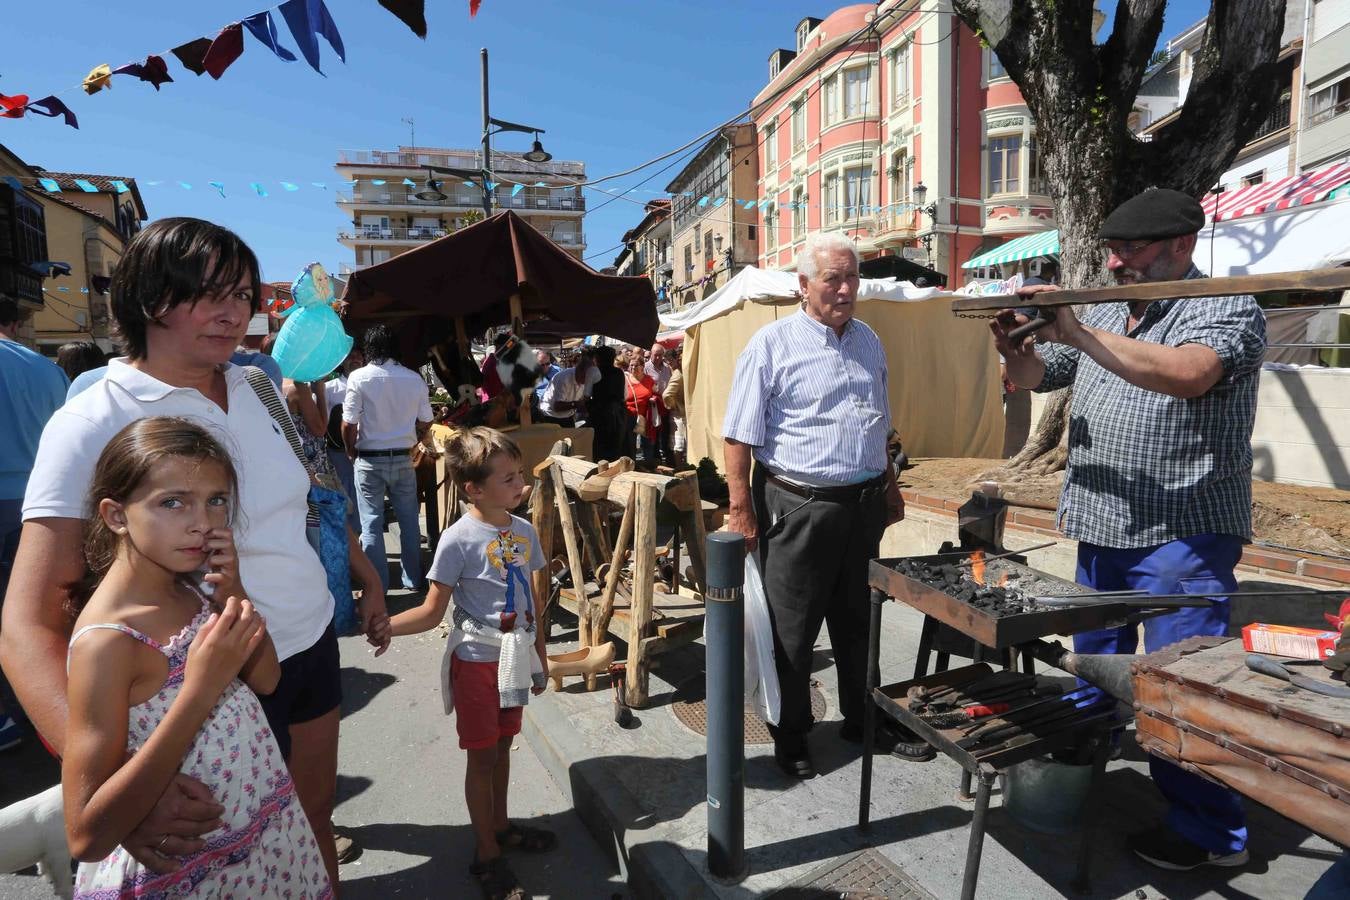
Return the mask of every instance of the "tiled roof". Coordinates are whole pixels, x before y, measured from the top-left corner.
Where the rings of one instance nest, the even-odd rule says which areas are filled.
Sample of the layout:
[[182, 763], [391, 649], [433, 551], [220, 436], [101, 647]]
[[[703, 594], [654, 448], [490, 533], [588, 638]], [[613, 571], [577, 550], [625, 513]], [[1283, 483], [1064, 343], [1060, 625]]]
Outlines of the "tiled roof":
[[37, 169], [40, 177], [50, 178], [56, 181], [64, 191], [83, 192], [82, 188], [75, 183], [77, 179], [87, 180], [102, 192], [118, 193], [113, 181], [122, 181], [127, 185], [138, 207], [138, 212], [141, 218], [148, 217], [135, 179], [127, 176], [56, 172]]

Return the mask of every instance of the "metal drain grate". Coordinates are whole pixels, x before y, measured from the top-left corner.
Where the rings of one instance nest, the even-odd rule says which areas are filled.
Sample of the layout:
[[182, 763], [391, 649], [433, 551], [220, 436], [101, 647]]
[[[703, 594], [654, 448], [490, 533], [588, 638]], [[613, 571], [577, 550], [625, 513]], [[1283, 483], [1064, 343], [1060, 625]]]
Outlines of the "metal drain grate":
[[769, 896], [768, 900], [775, 898], [798, 900], [891, 900], [934, 900], [933, 896], [900, 868], [874, 849], [868, 849], [836, 862], [832, 862], [812, 873], [793, 885]]
[[[676, 719], [687, 728], [702, 736], [707, 735], [707, 710], [705, 692], [705, 675], [699, 674], [683, 682], [677, 687], [675, 699], [671, 706]], [[771, 744], [773, 740], [766, 725], [748, 706], [744, 712], [744, 741], [746, 745]], [[817, 683], [813, 679], [810, 691], [812, 716], [818, 722], [826, 715], [826, 700]]]

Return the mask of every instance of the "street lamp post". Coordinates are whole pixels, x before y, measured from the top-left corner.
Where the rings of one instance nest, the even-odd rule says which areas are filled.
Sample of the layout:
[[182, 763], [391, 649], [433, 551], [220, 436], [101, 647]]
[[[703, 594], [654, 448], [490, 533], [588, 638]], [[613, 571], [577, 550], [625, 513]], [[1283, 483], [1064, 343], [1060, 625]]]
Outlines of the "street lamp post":
[[491, 136], [506, 131], [533, 133], [535, 137], [531, 150], [521, 155], [525, 160], [531, 162], [546, 162], [552, 159], [551, 154], [544, 150], [538, 136], [546, 131], [542, 129], [491, 118], [489, 107], [488, 50], [480, 47], [482, 114], [481, 167], [478, 171], [426, 165], [428, 175], [425, 189], [414, 194], [419, 199], [433, 201], [446, 200], [447, 196], [440, 190], [440, 183], [433, 178], [434, 173], [464, 178], [478, 178], [482, 192], [482, 204], [485, 219], [492, 215], [491, 162]]
[[927, 187], [920, 182], [911, 189], [917, 211], [926, 215], [930, 218], [931, 226], [924, 234], [921, 239], [923, 243], [930, 268], [934, 267], [932, 244], [937, 222], [937, 201], [926, 205]]

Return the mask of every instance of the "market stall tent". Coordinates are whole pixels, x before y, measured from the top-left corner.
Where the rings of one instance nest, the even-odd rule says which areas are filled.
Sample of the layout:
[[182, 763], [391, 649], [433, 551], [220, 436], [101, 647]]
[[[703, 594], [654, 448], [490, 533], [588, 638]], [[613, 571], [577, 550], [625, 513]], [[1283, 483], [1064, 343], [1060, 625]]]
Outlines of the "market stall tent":
[[[887, 353], [890, 412], [909, 456], [998, 457], [1003, 439], [1002, 387], [997, 356], [984, 321], [954, 317], [949, 304], [953, 294], [894, 281], [862, 279], [856, 316], [876, 331]], [[689, 460], [693, 463], [706, 456], [723, 469], [721, 429], [738, 357], [755, 331], [774, 320], [796, 313], [800, 306], [795, 273], [759, 270], [750, 266], [704, 301], [662, 317], [662, 327], [686, 330], [684, 361]]]

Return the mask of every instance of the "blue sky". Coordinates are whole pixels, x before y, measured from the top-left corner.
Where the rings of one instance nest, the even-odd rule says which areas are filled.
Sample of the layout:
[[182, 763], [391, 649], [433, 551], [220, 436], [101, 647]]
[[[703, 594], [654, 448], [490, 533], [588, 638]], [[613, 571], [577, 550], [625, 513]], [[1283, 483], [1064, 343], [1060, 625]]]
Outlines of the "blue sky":
[[[769, 51], [791, 43], [793, 26], [805, 15], [826, 15], [838, 5], [785, 0], [484, 0], [478, 17], [469, 19], [466, 0], [428, 0], [428, 39], [420, 40], [374, 0], [327, 0], [347, 48], [346, 65], [321, 41], [325, 78], [302, 61], [283, 63], [246, 33], [244, 54], [218, 81], [193, 75], [167, 56], [173, 81], [159, 91], [130, 77], [114, 76], [112, 90], [86, 97], [78, 83], [101, 62], [116, 66], [178, 45], [261, 10], [268, 0], [219, 0], [210, 4], [165, 0], [44, 0], [12, 13], [0, 38], [0, 94], [60, 95], [80, 118], [80, 130], [36, 116], [0, 121], [0, 142], [31, 164], [54, 170], [128, 175], [138, 179], [151, 217], [190, 215], [211, 219], [238, 231], [260, 255], [266, 280], [290, 280], [315, 259], [333, 271], [353, 257], [335, 238], [345, 219], [334, 201], [338, 149], [392, 149], [410, 138], [404, 118], [414, 118], [418, 145], [461, 147], [477, 145], [480, 120], [479, 47], [489, 48], [492, 115], [545, 128], [544, 144], [557, 159], [582, 159], [591, 178], [624, 169], [672, 149], [745, 109], [765, 82]], [[609, 265], [622, 233], [641, 218], [641, 203], [657, 195], [639, 190], [618, 201], [591, 191], [585, 224], [591, 265]], [[1172, 0], [1163, 37], [1204, 16], [1209, 4], [1200, 0]], [[528, 150], [530, 135], [503, 134], [493, 144], [503, 150]], [[601, 187], [618, 193], [656, 172], [664, 163]], [[679, 169], [678, 164], [641, 185], [659, 191]], [[277, 15], [282, 43], [295, 49], [289, 31]], [[257, 197], [249, 183], [262, 182], [270, 196]], [[281, 180], [301, 186], [295, 193], [282, 189]], [[225, 199], [207, 183], [224, 183]]]

